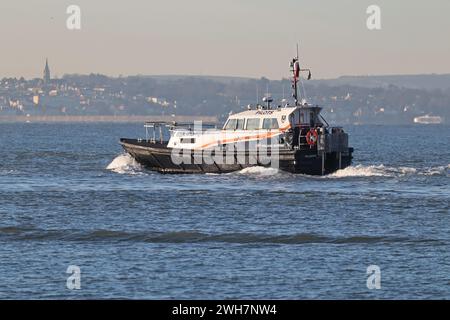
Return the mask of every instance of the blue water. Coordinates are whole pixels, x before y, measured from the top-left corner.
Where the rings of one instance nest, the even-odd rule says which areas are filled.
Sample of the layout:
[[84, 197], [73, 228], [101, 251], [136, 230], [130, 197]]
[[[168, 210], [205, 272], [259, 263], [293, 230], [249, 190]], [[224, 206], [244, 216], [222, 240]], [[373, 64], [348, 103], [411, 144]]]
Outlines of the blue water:
[[[205, 299], [217, 298], [320, 299], [450, 298], [450, 126], [348, 126], [351, 144], [355, 149], [353, 166], [328, 177], [311, 177], [278, 172], [273, 169], [256, 168], [226, 175], [163, 175], [146, 171], [124, 156], [118, 142], [119, 137], [143, 137], [142, 125], [132, 124], [0, 124], [0, 298], [172, 298]], [[81, 290], [69, 290], [66, 285], [68, 265], [78, 265], [81, 270]], [[381, 289], [367, 289], [368, 265], [379, 265], [381, 272]]]

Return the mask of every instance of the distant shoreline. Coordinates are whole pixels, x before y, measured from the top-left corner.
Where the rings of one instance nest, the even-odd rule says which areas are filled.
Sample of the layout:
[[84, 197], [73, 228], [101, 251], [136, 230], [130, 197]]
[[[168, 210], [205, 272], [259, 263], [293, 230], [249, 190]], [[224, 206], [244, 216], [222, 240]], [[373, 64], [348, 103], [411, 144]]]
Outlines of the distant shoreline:
[[24, 123], [29, 122], [33, 123], [52, 122], [66, 123], [73, 122], [113, 122], [120, 123], [133, 122], [142, 123], [148, 121], [187, 122], [200, 121], [210, 123], [218, 123], [217, 117], [211, 116], [182, 116], [182, 115], [173, 117], [171, 116], [123, 116], [101, 115], [80, 116], [66, 115], [68, 116], [60, 115], [55, 115], [53, 116], [50, 115], [46, 116], [0, 116], [0, 123]]

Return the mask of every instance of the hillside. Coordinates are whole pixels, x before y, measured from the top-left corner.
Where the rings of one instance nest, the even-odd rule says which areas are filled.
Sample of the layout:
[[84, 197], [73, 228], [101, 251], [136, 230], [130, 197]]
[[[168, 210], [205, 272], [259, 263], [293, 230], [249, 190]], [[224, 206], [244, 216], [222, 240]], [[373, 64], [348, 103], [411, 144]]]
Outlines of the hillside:
[[[45, 85], [40, 78], [31, 80], [8, 78], [2, 79], [0, 83], [0, 117], [15, 116], [166, 116], [211, 116], [223, 121], [230, 112], [237, 112], [247, 108], [247, 105], [260, 103], [264, 94], [269, 91], [274, 99], [275, 106], [282, 104], [282, 99], [291, 100], [291, 84], [288, 79], [278, 80], [270, 80], [266, 78], [255, 79], [238, 77], [202, 76], [135, 76], [114, 78], [102, 75], [67, 75], [60, 79], [54, 79]], [[305, 90], [308, 101], [323, 106], [325, 115], [333, 123], [382, 123], [401, 124], [412, 123], [414, 117], [426, 114], [437, 115], [450, 120], [450, 75], [385, 76], [345, 77], [327, 80], [313, 80], [306, 83]]]

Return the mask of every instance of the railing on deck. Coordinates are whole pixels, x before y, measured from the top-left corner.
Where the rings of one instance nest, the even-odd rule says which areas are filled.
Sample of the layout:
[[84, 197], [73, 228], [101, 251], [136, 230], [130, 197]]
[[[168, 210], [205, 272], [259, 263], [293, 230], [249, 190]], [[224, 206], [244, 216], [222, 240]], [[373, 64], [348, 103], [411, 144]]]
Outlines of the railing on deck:
[[327, 153], [334, 152], [344, 152], [348, 151], [348, 133], [343, 132], [341, 128], [331, 128], [338, 130], [334, 130], [330, 133], [323, 134], [319, 134], [317, 145], [318, 151], [323, 151]]
[[205, 132], [212, 129], [217, 128], [215, 123], [204, 123], [200, 121], [201, 125], [191, 122], [174, 122], [154, 121], [144, 123], [146, 135], [146, 141], [154, 143], [164, 143], [168, 141], [171, 135], [182, 136], [187, 135], [191, 135], [194, 133]]
[[[301, 127], [293, 132], [292, 134], [294, 138], [293, 141], [293, 148], [301, 150], [314, 149], [328, 153], [333, 152], [344, 152], [348, 151], [348, 134], [343, 131], [341, 127], [325, 128], [327, 129], [321, 127], [316, 128], [318, 135], [318, 139], [317, 144], [313, 145], [309, 145], [307, 142], [307, 135], [311, 127]], [[299, 139], [294, 139], [296, 135]]]

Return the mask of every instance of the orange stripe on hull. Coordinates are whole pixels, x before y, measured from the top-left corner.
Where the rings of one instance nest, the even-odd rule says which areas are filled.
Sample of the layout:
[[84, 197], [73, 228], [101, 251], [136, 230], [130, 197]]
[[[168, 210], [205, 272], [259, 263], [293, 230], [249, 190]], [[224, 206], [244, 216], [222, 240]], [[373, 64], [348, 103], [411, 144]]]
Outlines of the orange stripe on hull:
[[274, 136], [282, 133], [290, 128], [290, 125], [280, 129], [276, 132], [272, 132], [264, 134], [259, 134], [255, 136], [248, 136], [240, 137], [229, 139], [221, 140], [208, 143], [201, 146], [197, 149], [203, 149], [216, 144], [218, 145], [222, 144], [233, 143], [241, 141], [246, 141], [255, 139], [256, 140], [267, 138], [270, 138]]

